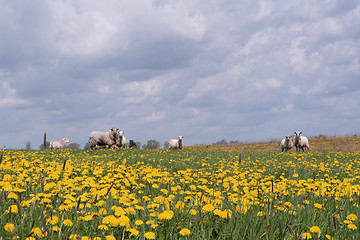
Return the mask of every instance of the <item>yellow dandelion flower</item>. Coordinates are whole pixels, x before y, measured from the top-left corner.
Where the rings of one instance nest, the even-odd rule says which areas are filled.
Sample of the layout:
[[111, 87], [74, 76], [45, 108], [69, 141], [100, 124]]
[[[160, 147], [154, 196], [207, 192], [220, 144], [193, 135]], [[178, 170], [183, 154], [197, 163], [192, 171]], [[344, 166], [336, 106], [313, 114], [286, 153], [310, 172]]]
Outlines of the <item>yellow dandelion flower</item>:
[[211, 212], [216, 208], [211, 204], [207, 204], [202, 207], [202, 212]]
[[313, 226], [310, 228], [310, 232], [315, 233], [320, 233], [321, 231], [319, 227], [317, 226]]
[[61, 229], [57, 226], [53, 226], [52, 229], [52, 231], [57, 232], [61, 231], [59, 230]]
[[87, 221], [88, 221], [92, 220], [93, 216], [91, 215], [87, 215], [83, 217], [82, 220]]
[[108, 231], [108, 229], [109, 229], [107, 225], [103, 224], [102, 224], [98, 226], [98, 229], [104, 231]]
[[136, 220], [135, 222], [135, 226], [136, 225], [138, 226], [143, 224], [145, 223], [141, 220]]
[[91, 238], [87, 236], [83, 236], [82, 238], [81, 236], [81, 240], [91, 240]]
[[351, 223], [347, 225], [347, 228], [351, 230], [356, 230], [357, 228], [355, 224]]
[[357, 215], [353, 214], [351, 214], [347, 216], [346, 219], [352, 221], [357, 221], [358, 219]]
[[131, 236], [135, 236], [135, 237], [139, 235], [139, 231], [138, 230], [134, 228], [130, 228], [129, 231]]
[[6, 223], [8, 224], [5, 224], [4, 229], [8, 232], [13, 232], [15, 228], [14, 224], [10, 223]]
[[9, 207], [9, 211], [12, 213], [18, 213], [18, 209], [17, 205], [12, 205]]
[[69, 237], [70, 240], [77, 240], [77, 234], [71, 234]]
[[116, 238], [112, 235], [108, 235], [104, 238], [107, 240], [116, 240]]
[[197, 214], [197, 210], [193, 209], [192, 209], [188, 212], [192, 215], [196, 215]]
[[127, 216], [123, 215], [121, 216], [120, 216], [119, 220], [120, 226], [124, 227], [122, 226], [124, 226], [128, 227], [130, 224], [130, 220]]
[[155, 233], [153, 232], [146, 232], [144, 235], [145, 239], [155, 239]]
[[25, 240], [36, 240], [36, 238], [29, 236], [31, 237], [26, 237]]
[[14, 199], [18, 199], [18, 195], [14, 192], [10, 192], [7, 196], [7, 198]]
[[261, 211], [257, 213], [257, 217], [258, 215], [260, 217], [265, 215], [266, 214], [262, 211]]
[[323, 204], [318, 203], [314, 203], [314, 207], [318, 209], [321, 209], [323, 206]]
[[42, 235], [42, 230], [38, 227], [34, 227], [36, 228], [32, 228], [31, 232], [33, 232], [34, 236], [41, 237]]
[[333, 237], [332, 237], [329, 235], [325, 235], [326, 238], [330, 240], [334, 240]]
[[49, 218], [45, 221], [51, 225], [55, 225], [59, 222], [59, 218], [57, 216], [53, 216]]
[[65, 219], [64, 221], [63, 219], [63, 223], [65, 226], [69, 226], [69, 227], [73, 226], [73, 222], [69, 219]]
[[301, 235], [304, 240], [311, 239], [312, 237], [313, 236], [309, 233], [306, 232]]
[[165, 210], [165, 211], [161, 213], [158, 215], [158, 219], [161, 221], [168, 220], [172, 219], [172, 218], [174, 214], [174, 212], [170, 210]]
[[192, 233], [191, 232], [189, 229], [185, 228], [184, 228], [180, 230], [179, 234], [182, 236], [188, 236]]

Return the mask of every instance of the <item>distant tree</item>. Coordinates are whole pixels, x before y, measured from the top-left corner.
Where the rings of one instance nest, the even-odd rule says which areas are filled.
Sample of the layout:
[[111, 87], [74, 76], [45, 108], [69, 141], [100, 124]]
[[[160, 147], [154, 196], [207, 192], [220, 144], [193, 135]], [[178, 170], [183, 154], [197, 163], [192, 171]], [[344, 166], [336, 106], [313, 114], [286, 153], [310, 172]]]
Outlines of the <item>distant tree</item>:
[[44, 144], [42, 144], [39, 146], [39, 150], [44, 150], [49, 149], [50, 143], [49, 141], [46, 141], [46, 145], [44, 147]]
[[139, 142], [136, 142], [136, 148], [139, 149], [141, 148], [141, 142], [137, 141]]
[[68, 145], [64, 147], [65, 149], [80, 150], [80, 144], [76, 143], [72, 143], [68, 144]]
[[31, 143], [32, 142], [28, 141], [26, 143], [26, 150], [31, 150]]
[[222, 139], [222, 140], [215, 143], [213, 144], [222, 144], [220, 145], [224, 144], [227, 144], [227, 141], [224, 139]]
[[160, 143], [157, 141], [152, 139], [148, 141], [146, 145], [146, 148], [149, 149], [159, 149], [160, 147]]
[[86, 142], [84, 148], [84, 150], [90, 150], [91, 149], [90, 146], [90, 142]]
[[167, 141], [164, 142], [164, 147], [165, 149], [169, 147], [168, 146], [169, 142]]
[[143, 146], [142, 144], [142, 149], [145, 149], [143, 150], [147, 149], [147, 145], [145, 143]]

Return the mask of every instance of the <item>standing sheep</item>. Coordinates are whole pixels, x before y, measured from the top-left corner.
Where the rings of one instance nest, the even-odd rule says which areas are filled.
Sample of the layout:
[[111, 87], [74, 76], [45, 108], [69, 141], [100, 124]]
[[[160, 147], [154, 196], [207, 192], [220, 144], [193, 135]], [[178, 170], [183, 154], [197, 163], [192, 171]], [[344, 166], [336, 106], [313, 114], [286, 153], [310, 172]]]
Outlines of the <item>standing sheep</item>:
[[125, 148], [126, 146], [126, 139], [124, 135], [124, 132], [120, 131], [118, 137], [116, 141], [116, 147], [121, 148]]
[[170, 149], [174, 148], [172, 149], [179, 149], [181, 150], [183, 146], [183, 140], [181, 140], [185, 137], [183, 136], [179, 136], [178, 139], [171, 139], [168, 144], [168, 148]]
[[305, 149], [303, 148], [308, 148], [306, 149], [310, 150], [308, 138], [304, 136], [301, 136], [302, 132], [297, 131], [293, 133], [295, 134], [294, 140], [294, 144], [296, 148], [296, 151], [301, 151], [301, 149], [304, 153]]
[[294, 146], [293, 142], [292, 137], [291, 135], [287, 135], [281, 142], [280, 145], [282, 153], [283, 151], [287, 152], [289, 150]]
[[90, 133], [89, 139], [90, 147], [91, 149], [108, 148], [113, 148], [117, 147], [117, 145], [120, 133], [119, 133], [117, 128], [113, 128], [109, 130], [111, 131], [106, 132], [96, 131]]
[[67, 143], [71, 142], [66, 138], [61, 139], [63, 140], [58, 141], [54, 140], [50, 142], [49, 150], [50, 149], [63, 149], [66, 144]]

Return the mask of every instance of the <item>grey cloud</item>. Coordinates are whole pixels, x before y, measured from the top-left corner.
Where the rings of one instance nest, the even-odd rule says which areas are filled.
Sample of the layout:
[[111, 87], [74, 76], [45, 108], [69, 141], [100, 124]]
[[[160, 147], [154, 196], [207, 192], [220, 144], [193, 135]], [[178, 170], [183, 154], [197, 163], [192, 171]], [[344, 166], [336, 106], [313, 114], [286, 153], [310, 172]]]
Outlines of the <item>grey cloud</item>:
[[[311, 135], [337, 130], [339, 134], [356, 131], [355, 123], [359, 116], [357, 108], [359, 86], [359, 34], [360, 4], [356, 1], [315, 2], [311, 1], [229, 1], [225, 4], [219, 1], [197, 2], [175, 2], [165, 0], [149, 2], [112, 1], [108, 2], [84, 1], [73, 2], [55, 1], [50, 2], [34, 1], [25, 3], [15, 2], [2, 3], [0, 11], [0, 44], [7, 47], [0, 48], [0, 106], [1, 112], [0, 145], [22, 147], [28, 139], [34, 141], [33, 146], [39, 146], [44, 130], [53, 138], [67, 137], [83, 145], [92, 130], [107, 130], [114, 125], [125, 131], [128, 138], [138, 140], [144, 143], [151, 138], [162, 142], [180, 134], [185, 136], [185, 144], [210, 143], [225, 138], [229, 140], [264, 140], [289, 134], [297, 127]], [[300, 121], [298, 115], [313, 116]]]

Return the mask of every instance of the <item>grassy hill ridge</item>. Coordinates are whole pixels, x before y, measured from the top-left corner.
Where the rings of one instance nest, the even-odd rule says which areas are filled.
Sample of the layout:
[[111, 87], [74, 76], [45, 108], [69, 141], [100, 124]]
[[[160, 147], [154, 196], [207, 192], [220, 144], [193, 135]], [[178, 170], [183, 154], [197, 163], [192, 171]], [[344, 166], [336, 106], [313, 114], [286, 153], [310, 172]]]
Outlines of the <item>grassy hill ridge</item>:
[[[352, 136], [350, 137], [331, 137], [311, 138], [309, 139], [310, 149], [312, 151], [360, 151], [360, 136]], [[191, 146], [186, 147], [186, 149], [197, 150], [223, 150], [246, 151], [281, 151], [280, 146], [280, 141], [267, 141], [265, 142], [246, 143], [228, 144], [199, 145]], [[289, 151], [295, 152], [295, 148], [293, 148]]]

